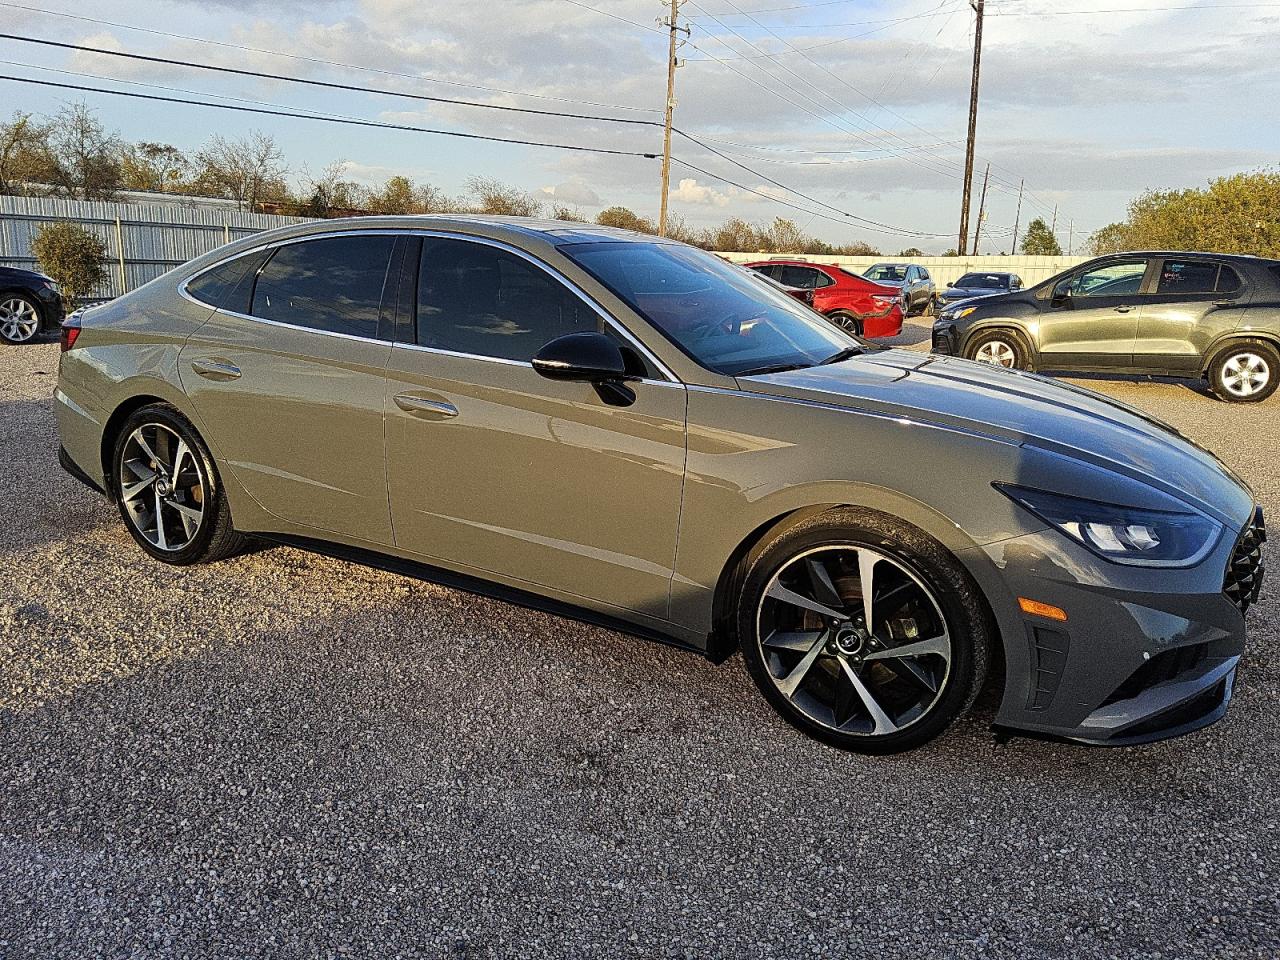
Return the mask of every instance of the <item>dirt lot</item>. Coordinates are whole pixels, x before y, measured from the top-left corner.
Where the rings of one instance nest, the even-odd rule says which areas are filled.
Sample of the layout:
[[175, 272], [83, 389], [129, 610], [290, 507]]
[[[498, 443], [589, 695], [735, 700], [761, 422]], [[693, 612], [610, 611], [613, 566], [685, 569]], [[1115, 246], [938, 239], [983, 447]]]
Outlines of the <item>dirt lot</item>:
[[[774, 718], [735, 660], [718, 669], [692, 655], [541, 614], [286, 549], [268, 549], [213, 566], [178, 572], [143, 558], [111, 508], [58, 469], [51, 406], [57, 347], [0, 348], [0, 957], [767, 957], [1268, 958], [1280, 956], [1280, 607], [1275, 575], [1251, 619], [1251, 644], [1227, 719], [1199, 735], [1146, 748], [1106, 751], [1024, 740], [997, 746], [989, 732], [990, 703], [929, 749], [884, 760], [845, 755], [806, 740]], [[1154, 412], [1218, 453], [1252, 482], [1271, 517], [1280, 518], [1280, 400], [1254, 408], [1227, 407], [1182, 384], [1094, 381], [1088, 384]], [[923, 326], [913, 325], [902, 340], [923, 348]]]

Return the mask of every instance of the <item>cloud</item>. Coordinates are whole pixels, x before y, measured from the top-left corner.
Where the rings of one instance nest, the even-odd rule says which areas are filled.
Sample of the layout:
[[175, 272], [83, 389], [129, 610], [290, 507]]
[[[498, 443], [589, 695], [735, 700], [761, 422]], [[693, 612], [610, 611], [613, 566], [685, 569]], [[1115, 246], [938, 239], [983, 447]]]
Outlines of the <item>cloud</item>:
[[671, 199], [678, 202], [702, 205], [713, 205], [719, 207], [726, 207], [733, 197], [712, 187], [700, 185], [695, 178], [680, 179], [678, 187], [670, 192]]
[[538, 192], [542, 195], [561, 203], [580, 205], [597, 205], [601, 203], [601, 198], [584, 179], [576, 178], [554, 185], [541, 187]]

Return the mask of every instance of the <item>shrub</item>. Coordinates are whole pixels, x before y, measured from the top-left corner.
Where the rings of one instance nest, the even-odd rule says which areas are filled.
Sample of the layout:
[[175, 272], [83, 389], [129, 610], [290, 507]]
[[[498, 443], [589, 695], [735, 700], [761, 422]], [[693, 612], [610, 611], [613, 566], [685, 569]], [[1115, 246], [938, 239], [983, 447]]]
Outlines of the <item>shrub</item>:
[[106, 250], [101, 240], [92, 233], [72, 223], [49, 223], [39, 229], [32, 243], [32, 250], [41, 269], [59, 285], [68, 308], [73, 310], [90, 292], [107, 280]]

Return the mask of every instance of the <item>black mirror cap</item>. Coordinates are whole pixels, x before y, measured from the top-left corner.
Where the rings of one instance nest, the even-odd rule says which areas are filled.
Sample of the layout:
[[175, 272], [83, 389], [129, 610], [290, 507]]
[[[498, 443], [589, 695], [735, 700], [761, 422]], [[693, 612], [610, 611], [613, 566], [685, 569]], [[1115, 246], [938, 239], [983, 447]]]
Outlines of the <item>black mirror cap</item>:
[[621, 347], [613, 338], [598, 332], [581, 332], [555, 338], [542, 347], [532, 361], [533, 368], [540, 374], [550, 379], [598, 382], [633, 379]]

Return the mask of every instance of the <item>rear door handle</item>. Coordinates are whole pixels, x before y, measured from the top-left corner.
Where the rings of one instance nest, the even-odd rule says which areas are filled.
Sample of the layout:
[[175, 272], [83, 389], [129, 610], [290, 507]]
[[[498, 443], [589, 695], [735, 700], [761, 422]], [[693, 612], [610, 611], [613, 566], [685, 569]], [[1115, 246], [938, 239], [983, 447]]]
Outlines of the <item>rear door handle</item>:
[[1115, 312], [1124, 313], [1130, 312], [1134, 308], [1126, 305], [1124, 306], [1118, 306], [1114, 308]]
[[208, 360], [194, 360], [191, 365], [193, 371], [201, 376], [214, 381], [227, 381], [237, 379], [241, 376], [241, 370], [233, 364], [224, 361]]
[[402, 410], [421, 419], [432, 420], [443, 420], [452, 418], [458, 415], [456, 407], [446, 401], [438, 401], [408, 394], [394, 396], [395, 404]]

